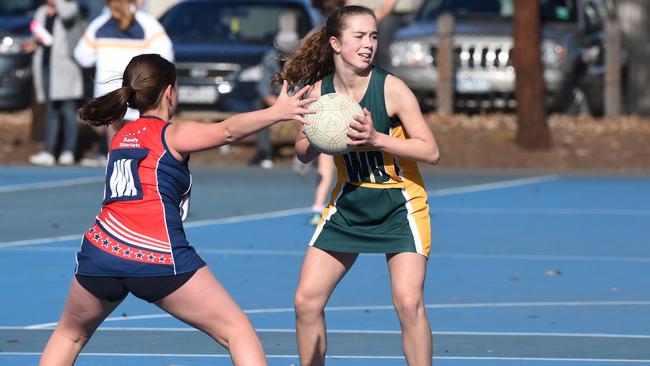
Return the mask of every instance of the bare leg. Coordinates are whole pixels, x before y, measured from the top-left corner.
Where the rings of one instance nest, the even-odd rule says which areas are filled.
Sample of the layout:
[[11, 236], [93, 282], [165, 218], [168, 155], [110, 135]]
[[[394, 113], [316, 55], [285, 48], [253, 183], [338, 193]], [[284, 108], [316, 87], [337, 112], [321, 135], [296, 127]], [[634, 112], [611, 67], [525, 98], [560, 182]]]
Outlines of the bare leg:
[[423, 288], [427, 262], [425, 257], [416, 253], [400, 253], [387, 256], [394, 304], [402, 327], [402, 338], [404, 353], [409, 366], [432, 365], [432, 338], [431, 331], [424, 306]]
[[81, 286], [75, 278], [73, 278], [64, 307], [63, 313], [43, 352], [39, 362], [39, 366], [59, 366], [72, 365], [82, 349], [101, 322], [122, 302], [106, 302], [97, 298]]
[[324, 310], [326, 304], [335, 287], [340, 280], [351, 267], [359, 254], [353, 253], [328, 252], [311, 246], [307, 251], [303, 262], [300, 279], [294, 300], [294, 304], [296, 315], [296, 331], [300, 363], [304, 366], [318, 366], [323, 365], [327, 346]]
[[233, 362], [235, 366], [252, 365], [267, 365], [263, 348], [250, 321], [245, 314], [230, 296], [225, 289], [207, 267], [203, 267], [196, 272], [189, 281], [171, 294], [155, 303], [159, 307], [180, 320], [206, 333], [229, 350]]
[[317, 186], [315, 191], [314, 200], [312, 207], [319, 207], [321, 211], [327, 202], [327, 196], [335, 176], [335, 169], [334, 158], [329, 155], [321, 153], [318, 157], [318, 168], [317, 166], [318, 179]]

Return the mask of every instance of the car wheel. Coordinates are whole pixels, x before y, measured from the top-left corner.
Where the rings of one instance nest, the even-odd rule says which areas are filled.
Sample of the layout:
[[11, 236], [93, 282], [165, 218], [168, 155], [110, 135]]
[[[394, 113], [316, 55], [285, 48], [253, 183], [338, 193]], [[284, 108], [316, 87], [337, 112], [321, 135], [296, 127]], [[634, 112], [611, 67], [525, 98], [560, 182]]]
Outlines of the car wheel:
[[565, 114], [572, 116], [585, 115], [591, 115], [591, 110], [587, 96], [587, 94], [583, 88], [579, 86], [573, 86], [569, 93], [569, 98], [564, 110]]

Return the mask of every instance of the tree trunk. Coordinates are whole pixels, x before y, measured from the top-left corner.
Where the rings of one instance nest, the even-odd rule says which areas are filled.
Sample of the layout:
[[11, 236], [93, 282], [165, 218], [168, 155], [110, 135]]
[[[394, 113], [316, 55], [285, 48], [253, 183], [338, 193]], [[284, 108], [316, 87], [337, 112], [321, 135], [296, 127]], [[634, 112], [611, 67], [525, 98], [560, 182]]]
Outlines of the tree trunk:
[[516, 75], [516, 86], [515, 95], [517, 102], [517, 113], [518, 129], [516, 139], [516, 143], [523, 148], [533, 150], [549, 149], [551, 145], [551, 134], [547, 121], [545, 93], [540, 51], [540, 27], [539, 0], [515, 0], [514, 27], [514, 41], [513, 58]]
[[444, 13], [438, 19], [438, 35], [439, 33], [438, 49], [439, 59], [437, 93], [437, 109], [439, 114], [444, 115], [449, 115], [453, 113], [454, 109], [454, 82], [455, 78], [454, 73], [454, 62], [453, 58], [454, 40], [454, 16], [448, 13]]

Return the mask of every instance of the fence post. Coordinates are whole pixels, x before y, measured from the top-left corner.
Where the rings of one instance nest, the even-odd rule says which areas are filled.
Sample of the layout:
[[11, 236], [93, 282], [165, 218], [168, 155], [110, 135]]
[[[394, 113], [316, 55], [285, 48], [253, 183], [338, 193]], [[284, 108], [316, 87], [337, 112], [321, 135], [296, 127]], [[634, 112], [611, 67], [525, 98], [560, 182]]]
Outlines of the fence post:
[[606, 68], [604, 97], [605, 109], [605, 116], [610, 117], [615, 117], [620, 116], [621, 110], [621, 59], [620, 54], [622, 50], [621, 43], [621, 32], [617, 21], [613, 20], [607, 20], [605, 29], [606, 33], [605, 38], [605, 66]]
[[454, 105], [454, 53], [454, 34], [454, 18], [450, 13], [444, 13], [438, 19], [438, 33], [439, 37], [438, 44], [438, 72], [437, 97], [437, 107], [438, 113], [445, 115], [452, 114]]

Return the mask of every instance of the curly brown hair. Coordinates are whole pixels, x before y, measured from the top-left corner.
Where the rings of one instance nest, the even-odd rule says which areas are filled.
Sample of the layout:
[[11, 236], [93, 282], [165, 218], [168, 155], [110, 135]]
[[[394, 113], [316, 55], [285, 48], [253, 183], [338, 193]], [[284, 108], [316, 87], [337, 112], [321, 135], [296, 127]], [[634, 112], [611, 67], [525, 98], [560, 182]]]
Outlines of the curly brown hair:
[[333, 51], [329, 43], [330, 37], [340, 38], [341, 33], [345, 26], [345, 21], [348, 17], [356, 15], [371, 15], [374, 19], [375, 15], [371, 9], [361, 6], [352, 5], [338, 8], [329, 15], [325, 26], [318, 28], [310, 33], [303, 39], [298, 47], [285, 61], [282, 70], [273, 77], [273, 84], [279, 84], [286, 79], [290, 87], [306, 85], [310, 85], [326, 76], [334, 71]]

